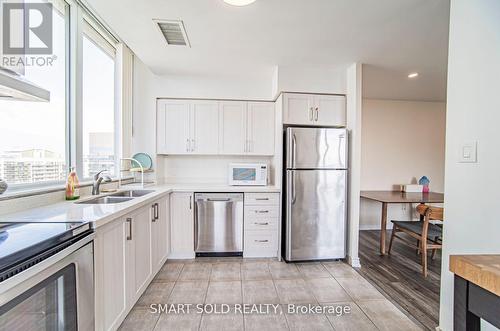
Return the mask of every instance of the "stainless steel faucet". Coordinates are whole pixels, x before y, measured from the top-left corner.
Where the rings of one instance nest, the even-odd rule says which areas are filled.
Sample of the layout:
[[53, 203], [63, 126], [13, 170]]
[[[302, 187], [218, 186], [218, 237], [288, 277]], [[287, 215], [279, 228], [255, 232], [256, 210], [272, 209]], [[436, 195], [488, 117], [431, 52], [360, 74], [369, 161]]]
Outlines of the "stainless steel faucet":
[[107, 176], [101, 176], [101, 173], [105, 172], [107, 170], [102, 170], [98, 172], [93, 176], [93, 178], [92, 195], [99, 195], [100, 193], [100, 186], [101, 182], [111, 182], [111, 177]]

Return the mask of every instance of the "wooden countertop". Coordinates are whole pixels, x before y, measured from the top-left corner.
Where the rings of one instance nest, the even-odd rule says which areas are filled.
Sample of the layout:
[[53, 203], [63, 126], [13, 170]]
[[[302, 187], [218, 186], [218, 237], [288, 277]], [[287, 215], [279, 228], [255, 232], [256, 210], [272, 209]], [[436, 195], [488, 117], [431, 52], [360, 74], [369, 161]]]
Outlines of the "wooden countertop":
[[476, 285], [488, 291], [500, 296], [500, 255], [450, 255], [450, 265], [449, 267], [450, 271]]
[[363, 198], [385, 203], [444, 203], [444, 194], [442, 193], [431, 192], [427, 193], [409, 193], [397, 191], [361, 191], [359, 195]]

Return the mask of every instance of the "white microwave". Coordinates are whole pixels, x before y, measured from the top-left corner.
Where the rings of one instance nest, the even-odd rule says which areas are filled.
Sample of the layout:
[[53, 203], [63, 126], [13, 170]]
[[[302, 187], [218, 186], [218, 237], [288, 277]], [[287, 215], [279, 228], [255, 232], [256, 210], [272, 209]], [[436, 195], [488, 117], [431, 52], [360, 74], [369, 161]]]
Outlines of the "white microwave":
[[229, 185], [238, 186], [263, 186], [267, 185], [268, 177], [268, 165], [265, 163], [229, 163]]

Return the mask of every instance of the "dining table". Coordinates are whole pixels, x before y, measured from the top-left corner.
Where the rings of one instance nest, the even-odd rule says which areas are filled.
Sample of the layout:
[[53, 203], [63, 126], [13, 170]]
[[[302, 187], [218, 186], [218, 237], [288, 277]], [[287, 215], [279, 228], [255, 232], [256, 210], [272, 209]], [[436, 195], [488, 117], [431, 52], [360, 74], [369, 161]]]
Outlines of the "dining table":
[[395, 191], [361, 191], [359, 195], [363, 198], [381, 203], [382, 207], [381, 216], [380, 248], [380, 254], [385, 256], [386, 250], [386, 241], [387, 219], [387, 210], [389, 204], [410, 204], [415, 203], [419, 204], [436, 203], [444, 203], [444, 194], [435, 192], [420, 193]]

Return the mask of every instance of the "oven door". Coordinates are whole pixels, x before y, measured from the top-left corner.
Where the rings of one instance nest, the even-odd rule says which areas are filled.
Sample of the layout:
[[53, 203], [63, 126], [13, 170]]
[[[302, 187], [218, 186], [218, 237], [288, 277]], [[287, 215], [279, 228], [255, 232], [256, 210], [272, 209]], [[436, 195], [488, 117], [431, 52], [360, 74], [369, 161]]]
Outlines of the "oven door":
[[0, 331], [7, 330], [11, 331], [22, 330], [48, 330], [67, 331], [72, 330], [89, 331], [94, 330], [94, 298], [93, 265], [93, 248], [92, 237], [89, 236], [68, 247], [47, 259], [0, 283]]

